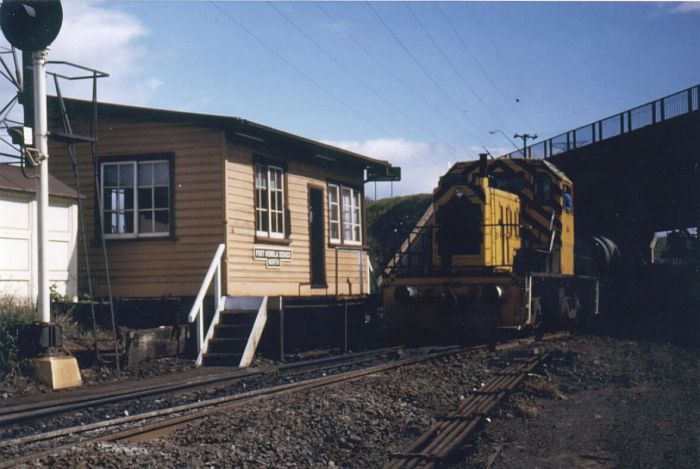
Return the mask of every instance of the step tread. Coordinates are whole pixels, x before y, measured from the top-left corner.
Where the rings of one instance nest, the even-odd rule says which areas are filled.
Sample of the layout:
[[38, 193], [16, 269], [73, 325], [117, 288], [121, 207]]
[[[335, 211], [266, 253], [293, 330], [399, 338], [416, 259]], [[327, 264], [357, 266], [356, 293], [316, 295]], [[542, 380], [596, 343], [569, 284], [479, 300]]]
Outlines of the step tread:
[[239, 358], [242, 357], [243, 353], [237, 352], [207, 352], [202, 356], [205, 358], [220, 358], [235, 357]]

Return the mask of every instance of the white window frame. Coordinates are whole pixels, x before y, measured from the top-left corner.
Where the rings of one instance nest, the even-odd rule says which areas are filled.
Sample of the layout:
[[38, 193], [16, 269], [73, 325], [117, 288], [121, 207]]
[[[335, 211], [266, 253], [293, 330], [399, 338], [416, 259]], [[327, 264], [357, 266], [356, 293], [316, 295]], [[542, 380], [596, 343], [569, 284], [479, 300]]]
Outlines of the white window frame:
[[[339, 185], [328, 183], [328, 200], [329, 214], [328, 218], [329, 222], [329, 239], [331, 243], [342, 244], [342, 235], [341, 204], [340, 196], [341, 190]], [[333, 237], [333, 226], [337, 226], [337, 237]], [[336, 199], [334, 203], [331, 198], [331, 192], [335, 193]], [[335, 210], [335, 220], [333, 220], [333, 213]]]
[[[352, 187], [332, 183], [328, 183], [328, 188], [329, 194], [328, 198], [329, 206], [329, 236], [330, 242], [335, 244], [356, 245], [361, 245], [363, 236], [362, 202], [363, 192]], [[338, 223], [339, 233], [339, 238], [332, 238], [331, 224]], [[335, 191], [338, 197], [337, 204], [331, 203], [330, 194], [331, 191]], [[343, 193], [349, 191], [350, 206], [346, 206], [344, 202]], [[337, 222], [332, 222], [332, 211], [337, 209]], [[349, 229], [350, 239], [345, 236], [346, 228]], [[349, 215], [347, 223], [344, 218], [346, 211]], [[353, 214], [356, 215], [357, 222], [353, 222]]]
[[[105, 239], [127, 239], [146, 238], [167, 237], [171, 235], [172, 229], [172, 198], [170, 182], [171, 161], [166, 159], [160, 159], [156, 160], [146, 160], [142, 161], [134, 160], [128, 160], [106, 161], [100, 163], [100, 191], [98, 196], [100, 199], [100, 227], [102, 235]], [[170, 229], [167, 231], [161, 232], [139, 233], [139, 216], [140, 210], [138, 200], [138, 188], [139, 190], [138, 178], [139, 166], [146, 163], [150, 164], [157, 163], [166, 163], [168, 166], [168, 218]], [[105, 215], [104, 192], [105, 188], [104, 179], [104, 173], [105, 167], [112, 166], [128, 166], [132, 166], [132, 175], [133, 173], [132, 186], [133, 207], [131, 210], [133, 228], [133, 232], [125, 233], [111, 233], [105, 232]], [[156, 188], [163, 185], [152, 185], [142, 187]], [[150, 210], [155, 211], [154, 206]]]
[[[268, 164], [256, 163], [254, 166], [254, 175], [256, 196], [255, 199], [255, 212], [256, 236], [274, 239], [284, 239], [286, 235], [286, 223], [285, 214], [286, 210], [285, 203], [285, 173], [283, 167]], [[272, 170], [278, 172], [280, 177], [280, 187], [275, 189], [271, 189], [271, 174]], [[281, 215], [280, 231], [272, 231], [272, 220], [275, 213]], [[273, 210], [272, 205], [272, 198], [273, 192], [277, 192], [281, 194], [280, 198], [281, 206]], [[266, 212], [263, 216], [267, 216], [267, 222], [268, 230], [262, 230], [259, 223], [259, 212]], [[259, 189], [264, 189], [267, 199], [267, 208], [263, 208], [259, 205], [260, 201]], [[266, 187], [258, 186], [258, 170], [264, 171]]]
[[141, 165], [162, 163], [166, 163], [168, 166], [168, 182], [166, 186], [159, 184], [154, 184], [153, 182], [149, 185], [139, 185], [138, 172], [136, 174], [136, 179], [137, 185], [136, 190], [136, 194], [138, 197], [138, 189], [143, 188], [148, 188], [152, 189], [152, 207], [149, 209], [142, 209], [138, 204], [138, 199], [135, 199], [136, 222], [135, 226], [137, 230], [137, 236], [145, 238], [148, 237], [166, 237], [170, 235], [170, 230], [160, 232], [156, 231], [147, 233], [140, 231], [138, 223], [139, 215], [142, 211], [150, 210], [153, 215], [153, 222], [155, 225], [155, 212], [165, 210], [161, 208], [155, 208], [155, 188], [167, 187], [168, 193], [168, 225], [171, 226], [172, 214], [172, 205], [170, 189], [170, 164], [169, 160], [160, 159], [158, 160], [146, 160], [137, 162], [137, 171], [141, 171], [140, 170]]

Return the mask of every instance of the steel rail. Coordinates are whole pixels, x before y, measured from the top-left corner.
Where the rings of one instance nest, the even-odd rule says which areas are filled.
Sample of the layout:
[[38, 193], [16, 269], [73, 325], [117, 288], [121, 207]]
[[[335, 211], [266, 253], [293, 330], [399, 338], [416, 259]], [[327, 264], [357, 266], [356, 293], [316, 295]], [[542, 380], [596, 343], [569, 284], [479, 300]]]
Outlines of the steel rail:
[[[450, 347], [446, 350], [434, 349], [423, 356], [393, 361], [393, 362], [353, 371], [276, 386], [159, 410], [85, 425], [77, 426], [0, 442], [0, 447], [20, 445], [78, 434], [82, 432], [105, 429], [114, 426], [161, 417], [166, 419], [154, 423], [101, 436], [84, 438], [73, 442], [0, 463], [0, 469], [31, 461], [39, 457], [92, 442], [122, 441], [151, 434], [159, 435], [167, 428], [175, 429], [189, 422], [227, 411], [245, 404], [269, 397], [336, 384], [340, 382], [352, 380], [369, 375], [461, 353], [489, 349], [485, 344], [471, 347]], [[533, 343], [538, 339], [531, 337], [497, 344], [495, 350], [506, 350]], [[543, 336], [540, 340], [554, 340], [567, 336], [569, 333], [554, 333]], [[167, 416], [189, 411], [193, 413], [167, 418]]]
[[176, 428], [188, 422], [230, 410], [236, 407], [268, 397], [326, 386], [401, 367], [450, 355], [487, 348], [485, 345], [465, 348], [452, 348], [443, 351], [431, 352], [424, 356], [400, 360], [363, 369], [281, 385], [169, 408], [151, 412], [53, 431], [1, 442], [2, 446], [17, 446], [110, 427], [190, 411], [194, 411], [189, 414], [172, 417], [155, 423], [117, 432], [104, 436], [90, 437], [14, 459], [0, 462], [0, 469], [12, 467], [29, 462], [39, 457], [92, 442], [101, 442], [118, 441], [149, 434], [159, 434], [166, 428]]
[[[264, 368], [248, 369], [237, 369], [233, 371], [210, 376], [195, 378], [185, 382], [167, 383], [155, 387], [151, 386], [144, 386], [134, 389], [121, 390], [101, 395], [97, 397], [88, 397], [80, 396], [28, 404], [21, 404], [0, 409], [0, 426], [26, 420], [79, 409], [171, 392], [194, 388], [206, 385], [238, 380], [250, 377], [307, 367], [328, 364], [341, 364], [358, 360], [368, 356], [399, 351], [404, 347], [391, 347], [375, 350], [289, 363]], [[0, 448], [6, 445], [0, 440]]]
[[479, 390], [472, 392], [472, 396], [460, 404], [455, 412], [440, 419], [417, 439], [410, 444], [401, 452], [392, 454], [383, 469], [410, 469], [419, 468], [423, 469], [432, 468], [441, 463], [461, 445], [495, 406], [523, 381], [527, 374], [547, 358], [547, 353], [534, 357], [522, 363], [506, 368]]

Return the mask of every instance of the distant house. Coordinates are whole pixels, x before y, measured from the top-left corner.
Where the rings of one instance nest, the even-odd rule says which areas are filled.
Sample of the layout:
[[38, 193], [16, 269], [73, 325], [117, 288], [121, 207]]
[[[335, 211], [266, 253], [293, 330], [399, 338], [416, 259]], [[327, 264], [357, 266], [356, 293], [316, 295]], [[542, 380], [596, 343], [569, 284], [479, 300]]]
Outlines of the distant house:
[[[80, 192], [85, 196], [84, 211], [93, 273], [101, 274], [101, 237], [106, 241], [113, 295], [135, 298], [196, 295], [218, 244], [225, 244], [223, 294], [241, 296], [263, 295], [336, 297], [366, 295], [369, 291], [369, 263], [365, 235], [364, 170], [387, 171], [391, 164], [238, 118], [151, 109], [100, 103], [97, 161], [94, 167], [88, 145], [77, 145]], [[64, 146], [51, 144], [50, 172], [66, 184], [75, 187], [74, 173]], [[91, 102], [65, 100], [75, 134], [88, 135], [88, 119], [92, 112]], [[55, 98], [49, 102], [53, 130], [62, 131]], [[97, 295], [107, 294], [103, 282], [97, 281]], [[103, 190], [96, 193], [96, 178]], [[98, 197], [102, 197], [102, 210], [98, 209]]]
[[[2, 164], [0, 168], [0, 296], [10, 296], [21, 301], [37, 301], [38, 287], [36, 250], [37, 242], [37, 214], [35, 198], [35, 180], [26, 178], [19, 167]], [[49, 227], [49, 283], [55, 286], [57, 292], [74, 297], [78, 294], [77, 263], [77, 250], [76, 246], [78, 229], [77, 191], [51, 176], [49, 183], [50, 194], [48, 219]]]

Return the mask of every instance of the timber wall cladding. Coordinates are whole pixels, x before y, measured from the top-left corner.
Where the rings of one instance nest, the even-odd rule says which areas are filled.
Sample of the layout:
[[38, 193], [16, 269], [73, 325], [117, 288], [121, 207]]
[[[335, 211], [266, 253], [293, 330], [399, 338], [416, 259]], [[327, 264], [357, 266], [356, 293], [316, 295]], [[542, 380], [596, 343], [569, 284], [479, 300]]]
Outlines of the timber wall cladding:
[[[101, 118], [99, 133], [99, 155], [104, 156], [133, 156], [136, 161], [140, 155], [169, 153], [173, 155], [171, 173], [173, 202], [171, 208], [174, 239], [109, 240], [107, 251], [114, 295], [130, 297], [153, 297], [169, 295], [196, 295], [217, 245], [224, 242], [224, 201], [223, 180], [224, 131], [185, 124]], [[96, 221], [95, 194], [92, 162], [89, 145], [77, 145], [81, 191], [85, 197], [83, 206], [91, 266], [97, 295], [106, 295], [102, 253], [99, 240], [95, 235]], [[55, 144], [51, 149], [50, 172], [70, 186], [76, 187], [66, 148]], [[89, 131], [84, 123], [74, 123], [74, 133], [88, 135]], [[80, 254], [81, 287], [85, 290], [84, 259], [81, 247]]]
[[[360, 170], [350, 171], [340, 169], [336, 166], [328, 167], [307, 164], [287, 159], [287, 169], [285, 179], [291, 233], [288, 246], [282, 246], [255, 242], [255, 216], [253, 152], [230, 141], [227, 146], [226, 171], [227, 251], [227, 290], [229, 295], [334, 295], [336, 291], [336, 254], [334, 248], [328, 245], [328, 213], [326, 183], [328, 178], [361, 187], [362, 177]], [[310, 254], [308, 213], [309, 209], [308, 192], [309, 185], [324, 189], [324, 242], [327, 289], [310, 288]], [[338, 256], [338, 294], [360, 294], [360, 278], [366, 276], [367, 256], [365, 252], [361, 254], [364, 273], [360, 275], [358, 251], [339, 251]], [[265, 262], [253, 260], [253, 247], [273, 249], [291, 249], [293, 257], [291, 262], [282, 262], [280, 268], [267, 268]], [[362, 292], [367, 293], [366, 278], [363, 278]]]

